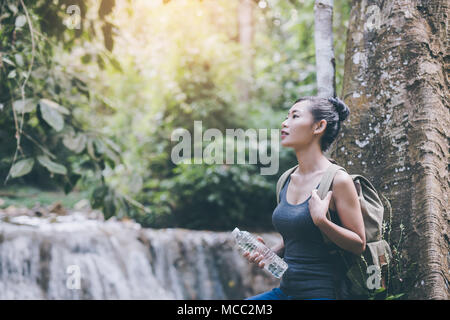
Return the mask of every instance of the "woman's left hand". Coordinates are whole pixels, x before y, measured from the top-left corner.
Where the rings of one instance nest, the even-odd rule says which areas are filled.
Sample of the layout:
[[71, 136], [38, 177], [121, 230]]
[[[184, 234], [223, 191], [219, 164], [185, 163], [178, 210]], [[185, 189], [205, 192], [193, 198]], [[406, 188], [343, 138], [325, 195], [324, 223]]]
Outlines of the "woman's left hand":
[[323, 200], [321, 200], [317, 192], [318, 190], [313, 188], [311, 197], [309, 201], [309, 208], [310, 214], [315, 225], [317, 226], [325, 220], [327, 219], [326, 213], [327, 213], [331, 199], [332, 195], [332, 191], [329, 191], [326, 196]]

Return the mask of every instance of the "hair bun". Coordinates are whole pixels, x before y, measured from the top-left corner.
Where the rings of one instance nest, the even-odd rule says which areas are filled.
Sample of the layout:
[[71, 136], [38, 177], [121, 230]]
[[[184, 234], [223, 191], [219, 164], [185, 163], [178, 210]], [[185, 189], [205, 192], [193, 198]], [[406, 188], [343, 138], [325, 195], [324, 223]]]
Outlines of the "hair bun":
[[329, 98], [328, 100], [332, 103], [339, 115], [339, 121], [344, 121], [348, 116], [350, 112], [350, 111], [347, 105], [341, 100], [337, 97], [333, 98]]

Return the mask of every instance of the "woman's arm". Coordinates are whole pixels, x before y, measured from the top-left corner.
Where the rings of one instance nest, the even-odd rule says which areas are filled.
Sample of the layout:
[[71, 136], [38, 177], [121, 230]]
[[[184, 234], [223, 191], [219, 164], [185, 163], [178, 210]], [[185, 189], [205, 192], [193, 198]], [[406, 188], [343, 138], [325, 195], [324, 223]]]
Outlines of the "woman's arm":
[[366, 242], [364, 224], [359, 201], [355, 186], [351, 177], [348, 173], [339, 170], [334, 179], [332, 189], [332, 195], [342, 226], [337, 225], [326, 218], [316, 219], [315, 223], [320, 230], [332, 241], [338, 246], [359, 256], [365, 249]]

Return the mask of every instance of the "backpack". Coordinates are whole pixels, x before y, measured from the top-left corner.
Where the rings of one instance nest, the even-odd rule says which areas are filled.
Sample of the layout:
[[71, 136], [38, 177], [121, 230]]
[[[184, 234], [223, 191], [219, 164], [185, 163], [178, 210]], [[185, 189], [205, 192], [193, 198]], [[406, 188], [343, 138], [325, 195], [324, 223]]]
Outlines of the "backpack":
[[[382, 228], [384, 213], [384, 206], [380, 199], [376, 190], [367, 178], [359, 174], [351, 174], [358, 196], [365, 226], [366, 248], [364, 252], [359, 256], [340, 248], [328, 239], [324, 233], [322, 233], [323, 239], [330, 249], [330, 254], [339, 254], [344, 261], [347, 279], [350, 280], [350, 291], [353, 296], [369, 296], [373, 289], [386, 288], [381, 272], [383, 266], [387, 265], [392, 257], [390, 246], [382, 237]], [[346, 170], [342, 167], [336, 164], [334, 160], [330, 159], [333, 163], [324, 174], [319, 184], [318, 194], [321, 199], [325, 198], [327, 193], [331, 190], [331, 186], [334, 178], [338, 170]], [[297, 165], [283, 172], [278, 181], [276, 188], [277, 203], [280, 203], [280, 192], [286, 181], [289, 175], [293, 173], [298, 166]], [[330, 210], [327, 210], [327, 218], [331, 220]]]

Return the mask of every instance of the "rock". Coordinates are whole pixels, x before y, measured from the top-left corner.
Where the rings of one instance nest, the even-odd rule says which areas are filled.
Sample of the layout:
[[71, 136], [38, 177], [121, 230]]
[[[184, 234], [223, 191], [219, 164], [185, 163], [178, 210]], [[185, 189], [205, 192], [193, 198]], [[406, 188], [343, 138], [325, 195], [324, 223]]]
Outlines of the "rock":
[[59, 215], [66, 215], [67, 213], [67, 212], [61, 203], [61, 202], [58, 201], [50, 206], [48, 211], [51, 213], [55, 213]]
[[28, 216], [32, 215], [29, 209], [24, 207], [16, 207], [12, 205], [9, 206], [3, 210], [6, 215], [9, 216], [13, 217], [15, 216], [28, 215]]
[[79, 201], [74, 205], [74, 209], [77, 210], [87, 210], [91, 209], [90, 203], [88, 199], [83, 199]]
[[39, 202], [36, 202], [32, 209], [31, 210], [34, 214], [34, 215], [38, 217], [42, 217], [42, 216], [46, 215], [47, 211], [46, 209], [41, 206]]

